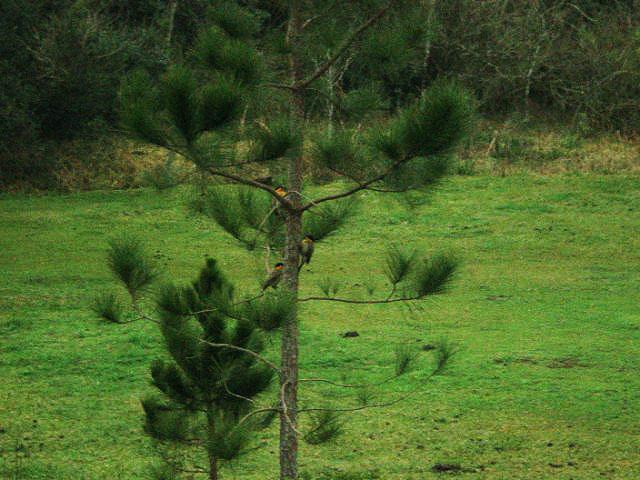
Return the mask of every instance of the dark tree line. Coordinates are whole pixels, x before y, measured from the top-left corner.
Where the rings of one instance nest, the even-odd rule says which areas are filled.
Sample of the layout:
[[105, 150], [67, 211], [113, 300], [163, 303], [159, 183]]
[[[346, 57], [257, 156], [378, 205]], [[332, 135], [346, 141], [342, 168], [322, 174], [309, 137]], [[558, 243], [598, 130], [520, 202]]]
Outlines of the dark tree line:
[[[537, 0], [493, 0], [478, 2], [471, 0], [419, 0], [411, 18], [393, 17], [360, 38], [361, 55], [341, 57], [306, 96], [307, 114], [328, 122], [347, 122], [357, 116], [358, 122], [390, 114], [415, 99], [421, 90], [441, 75], [457, 77], [480, 98], [480, 110], [486, 115], [503, 114], [518, 110], [547, 114], [571, 122], [581, 122], [593, 128], [634, 133], [640, 128], [638, 101], [640, 94], [640, 5], [638, 0]], [[115, 99], [123, 76], [140, 66], [157, 76], [169, 62], [189, 56], [198, 31], [212, 19], [210, 0], [62, 0], [58, 2], [5, 0], [0, 6], [0, 126], [5, 133], [0, 140], [0, 184], [24, 181], [46, 187], [57, 160], [55, 148], [71, 139], [113, 136], [117, 126]], [[304, 30], [315, 39], [304, 56], [305, 66], [319, 65], [334, 48], [348, 21], [364, 20], [367, 12], [358, 1], [341, 10], [337, 1], [319, 2], [326, 11], [341, 13], [330, 18], [310, 19]], [[255, 34], [262, 45], [271, 44], [273, 52], [286, 50], [283, 38], [269, 33], [286, 20], [286, 1], [248, 0], [241, 3], [263, 20]]]

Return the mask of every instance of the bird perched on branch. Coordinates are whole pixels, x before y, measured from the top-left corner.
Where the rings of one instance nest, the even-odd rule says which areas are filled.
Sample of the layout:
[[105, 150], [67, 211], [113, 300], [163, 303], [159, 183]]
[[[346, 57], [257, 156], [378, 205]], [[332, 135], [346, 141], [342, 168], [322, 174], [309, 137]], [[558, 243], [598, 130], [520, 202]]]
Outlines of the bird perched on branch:
[[282, 277], [284, 269], [284, 265], [282, 262], [278, 262], [273, 269], [270, 274], [268, 278], [263, 282], [262, 287], [262, 291], [266, 290], [267, 288], [271, 287], [275, 289], [278, 285]]
[[[272, 207], [274, 210], [275, 214], [279, 216], [283, 216], [282, 207], [280, 203], [277, 199], [273, 198], [272, 199]], [[282, 186], [277, 186], [275, 189], [276, 194], [281, 198], [285, 198], [286, 197], [288, 193], [284, 187]]]
[[313, 255], [314, 251], [314, 237], [308, 234], [303, 237], [300, 246], [300, 254], [301, 258], [298, 270], [299, 272], [304, 264], [309, 264]]
[[281, 197], [284, 197], [288, 194], [287, 193], [286, 189], [282, 186], [278, 186], [275, 188], [275, 192]]

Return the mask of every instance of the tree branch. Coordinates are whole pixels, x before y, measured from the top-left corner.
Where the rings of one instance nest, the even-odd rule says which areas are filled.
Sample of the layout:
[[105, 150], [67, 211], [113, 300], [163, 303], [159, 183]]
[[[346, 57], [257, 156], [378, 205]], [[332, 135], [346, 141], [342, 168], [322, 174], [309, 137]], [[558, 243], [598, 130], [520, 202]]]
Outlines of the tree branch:
[[297, 90], [305, 89], [309, 85], [324, 74], [364, 32], [380, 20], [398, 0], [390, 0], [385, 6], [380, 9], [371, 17], [354, 30], [345, 38], [336, 51], [328, 60], [321, 65], [307, 78], [293, 84], [292, 87]]
[[219, 165], [215, 165], [215, 168], [227, 168], [243, 166], [249, 164], [253, 163], [257, 163], [257, 160], [243, 160], [238, 162]]
[[161, 324], [159, 320], [148, 315], [144, 313], [138, 304], [138, 299], [135, 298], [135, 296], [131, 296], [132, 300], [132, 308], [138, 316], [137, 318], [131, 320], [120, 322], [116, 322], [122, 324], [126, 324], [135, 322], [143, 320], [152, 322], [157, 324]]
[[[211, 175], [229, 179], [234, 181], [234, 182], [260, 189], [267, 192], [279, 202], [286, 210], [294, 210], [291, 202], [277, 193], [274, 188], [264, 183], [251, 179], [245, 178], [231, 173], [219, 171], [215, 168], [225, 168], [234, 166], [238, 166], [250, 163], [255, 163], [252, 161], [246, 161], [233, 164], [228, 164], [209, 168], [208, 171]], [[190, 154], [181, 150], [180, 148], [170, 144], [165, 144], [163, 147], [180, 155], [186, 158], [192, 157], [196, 154]]]
[[254, 415], [261, 413], [268, 412], [279, 412], [282, 410], [278, 408], [269, 407], [265, 407], [267, 408], [262, 408], [254, 410], [250, 412], [240, 419], [239, 424], [240, 425], [242, 425], [246, 420]]
[[404, 157], [394, 162], [387, 170], [386, 170], [381, 174], [365, 182], [359, 183], [356, 187], [341, 193], [327, 196], [311, 201], [300, 208], [304, 211], [320, 203], [335, 200], [353, 195], [358, 192], [369, 188], [373, 184], [383, 179], [391, 173], [395, 169], [407, 161]]
[[198, 468], [188, 469], [182, 468], [178, 468], [179, 471], [183, 473], [188, 473], [203, 474], [207, 474], [210, 472], [209, 471], [204, 469]]
[[420, 300], [424, 297], [405, 297], [392, 299], [374, 300], [358, 300], [341, 298], [331, 297], [325, 297], [313, 296], [298, 299], [298, 302], [315, 301], [330, 301], [342, 303], [357, 304], [384, 304], [391, 303], [400, 302], [415, 301]]
[[288, 378], [287, 380], [283, 382], [280, 391], [280, 397], [282, 408], [281, 412], [287, 422], [292, 430], [301, 436], [303, 435], [296, 427], [290, 417], [288, 413], [288, 409], [285, 398], [285, 388], [290, 382]]
[[[374, 404], [362, 405], [357, 407], [339, 408], [317, 407], [319, 408], [307, 408], [298, 410], [299, 413], [324, 411], [339, 412], [350, 412], [359, 411], [371, 408], [382, 408], [392, 406], [410, 398], [416, 394], [422, 392], [423, 390], [417, 388], [391, 401]], [[442, 370], [439, 368], [435, 368], [424, 381], [429, 381]]]
[[294, 90], [294, 87], [290, 85], [274, 82], [270, 82], [262, 84], [265, 86], [278, 89], [287, 90]]
[[212, 347], [219, 348], [228, 348], [234, 350], [240, 351], [248, 354], [259, 360], [280, 374], [282, 373], [279, 368], [272, 362], [262, 356], [256, 352], [245, 348], [230, 344], [226, 343], [214, 343], [206, 340], [200, 339], [198, 340], [203, 343]]
[[298, 382], [321, 383], [327, 383], [327, 384], [343, 388], [361, 388], [378, 387], [387, 383], [400, 377], [401, 375], [395, 374], [378, 382], [369, 384], [344, 384], [321, 378], [307, 378], [299, 379]]
[[[189, 312], [189, 315], [196, 315], [205, 313], [218, 312], [231, 318], [237, 320], [238, 318], [229, 315], [223, 310], [219, 308], [208, 308], [210, 309], [205, 309], [194, 311]], [[251, 302], [260, 298], [264, 296], [264, 292], [263, 292], [255, 296], [234, 303], [230, 306], [235, 306]]]
[[241, 177], [231, 173], [223, 172], [211, 168], [208, 170], [211, 175], [226, 178], [234, 181], [234, 182], [260, 189], [267, 192], [279, 202], [286, 209], [290, 211], [294, 209], [290, 201], [285, 198], [280, 196], [275, 190], [275, 189], [268, 185], [254, 180]]
[[[367, 186], [366, 190], [382, 193], [402, 193], [407, 192], [410, 188], [406, 188], [399, 190], [387, 189], [375, 187]], [[337, 169], [326, 164], [326, 166], [329, 170], [354, 182], [359, 183], [361, 182], [352, 175]]]

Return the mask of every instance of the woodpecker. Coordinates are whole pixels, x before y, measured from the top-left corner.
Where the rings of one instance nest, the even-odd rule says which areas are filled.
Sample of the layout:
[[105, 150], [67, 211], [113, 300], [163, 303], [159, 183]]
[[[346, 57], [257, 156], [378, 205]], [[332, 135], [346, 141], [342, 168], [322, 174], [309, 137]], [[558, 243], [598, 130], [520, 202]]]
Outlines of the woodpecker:
[[263, 291], [270, 287], [277, 288], [282, 276], [284, 268], [284, 264], [282, 262], [278, 262], [273, 269], [270, 274], [268, 278], [263, 282], [262, 287], [262, 291]]
[[301, 257], [299, 266], [298, 270], [300, 270], [304, 264], [309, 264], [313, 255], [314, 251], [314, 239], [312, 235], [306, 234], [302, 240], [300, 246], [300, 253]]

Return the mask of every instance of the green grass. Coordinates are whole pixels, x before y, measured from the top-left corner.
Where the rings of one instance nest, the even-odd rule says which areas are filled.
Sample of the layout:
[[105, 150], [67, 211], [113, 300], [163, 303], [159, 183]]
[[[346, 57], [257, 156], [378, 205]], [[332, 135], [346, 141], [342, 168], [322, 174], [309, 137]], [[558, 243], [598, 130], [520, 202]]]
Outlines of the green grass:
[[[429, 251], [453, 250], [464, 262], [450, 293], [427, 300], [418, 311], [398, 306], [354, 306], [305, 303], [302, 309], [301, 376], [370, 382], [394, 372], [393, 352], [403, 343], [415, 350], [444, 336], [460, 347], [447, 374], [424, 385], [424, 393], [401, 405], [350, 415], [344, 435], [328, 446], [301, 446], [300, 467], [312, 479], [372, 479], [409, 480], [446, 478], [451, 474], [431, 472], [434, 463], [461, 464], [464, 479], [640, 479], [639, 427], [640, 351], [640, 179], [626, 176], [576, 176], [456, 177], [428, 202], [411, 211], [388, 197], [366, 193], [362, 210], [342, 231], [317, 246], [311, 269], [303, 271], [303, 294], [321, 294], [317, 282], [330, 275], [343, 283], [340, 295], [364, 296], [372, 277], [378, 295], [385, 295], [383, 250], [387, 241], [410, 242]], [[150, 390], [148, 366], [161, 349], [154, 324], [109, 325], [99, 322], [89, 310], [93, 297], [116, 286], [104, 264], [108, 239], [125, 232], [139, 234], [166, 269], [164, 279], [190, 281], [208, 253], [216, 258], [244, 291], [255, 291], [261, 276], [262, 260], [245, 252], [210, 222], [187, 214], [183, 189], [159, 193], [149, 190], [88, 193], [64, 196], [2, 196], [0, 204], [0, 478], [51, 479], [142, 479], [155, 455], [143, 433], [139, 398]], [[260, 448], [223, 472], [225, 479], [271, 479], [277, 476], [277, 431], [272, 429], [259, 435]], [[412, 372], [382, 389], [384, 399], [419, 386], [433, 357], [422, 351]], [[304, 404], [334, 404], [349, 393], [307, 383], [301, 392]], [[360, 337], [341, 338], [340, 333], [357, 329]], [[271, 357], [278, 357], [275, 339]]]

